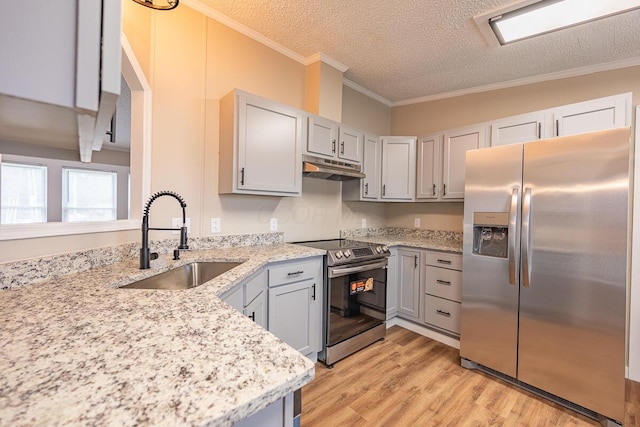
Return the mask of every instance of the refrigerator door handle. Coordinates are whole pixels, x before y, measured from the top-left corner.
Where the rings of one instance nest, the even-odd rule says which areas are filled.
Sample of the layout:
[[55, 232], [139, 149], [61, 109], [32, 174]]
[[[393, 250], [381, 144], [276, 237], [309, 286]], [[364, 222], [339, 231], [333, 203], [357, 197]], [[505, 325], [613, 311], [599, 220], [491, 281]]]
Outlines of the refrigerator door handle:
[[509, 273], [509, 283], [512, 285], [516, 285], [517, 281], [516, 273], [518, 269], [516, 253], [516, 241], [517, 219], [519, 196], [520, 187], [514, 187], [512, 191], [509, 215], [508, 234], [509, 238], [508, 245]]
[[522, 241], [522, 260], [521, 258], [523, 277], [523, 287], [530, 287], [530, 234], [531, 200], [531, 188], [526, 188], [525, 191], [523, 200]]

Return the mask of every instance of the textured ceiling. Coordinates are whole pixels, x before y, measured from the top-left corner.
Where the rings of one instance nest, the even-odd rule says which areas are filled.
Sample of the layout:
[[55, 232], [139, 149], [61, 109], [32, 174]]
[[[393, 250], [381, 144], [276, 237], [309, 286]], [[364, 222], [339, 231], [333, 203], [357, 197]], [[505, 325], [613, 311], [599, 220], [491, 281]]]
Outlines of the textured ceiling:
[[345, 74], [346, 78], [392, 102], [459, 91], [552, 73], [640, 57], [640, 9], [505, 46], [489, 46], [474, 21], [473, 16], [514, 2], [510, 0], [350, 0], [338, 2], [331, 0], [198, 0], [204, 4], [304, 57], [321, 52], [350, 67]]

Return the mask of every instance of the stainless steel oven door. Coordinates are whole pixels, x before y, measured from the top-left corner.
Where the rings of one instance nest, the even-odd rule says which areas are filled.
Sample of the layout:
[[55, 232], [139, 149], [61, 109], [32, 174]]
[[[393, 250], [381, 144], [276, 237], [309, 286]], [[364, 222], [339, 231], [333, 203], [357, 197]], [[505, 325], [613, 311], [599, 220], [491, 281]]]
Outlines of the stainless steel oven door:
[[332, 346], [382, 324], [386, 319], [386, 296], [387, 258], [380, 260], [371, 261], [361, 264], [357, 264], [329, 267], [327, 272], [328, 276], [328, 296], [325, 307], [326, 335], [326, 346]]

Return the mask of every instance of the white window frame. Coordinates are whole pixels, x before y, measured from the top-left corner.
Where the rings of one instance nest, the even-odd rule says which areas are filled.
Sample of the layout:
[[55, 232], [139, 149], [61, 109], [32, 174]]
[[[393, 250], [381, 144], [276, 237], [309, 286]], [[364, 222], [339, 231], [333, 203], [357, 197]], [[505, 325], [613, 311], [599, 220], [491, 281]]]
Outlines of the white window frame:
[[[0, 155], [0, 170], [3, 164], [6, 165], [16, 165], [20, 167], [31, 167], [36, 168], [43, 169], [45, 173], [44, 175], [43, 190], [42, 188], [43, 194], [44, 204], [41, 206], [14, 206], [19, 209], [24, 208], [39, 209], [44, 212], [45, 221], [39, 222], [29, 223], [32, 224], [39, 224], [46, 223], [47, 213], [47, 204], [48, 184], [47, 186], [48, 178], [48, 168], [45, 166], [40, 164], [27, 162], [9, 161], [3, 162]], [[19, 226], [25, 224], [16, 224], [11, 223], [2, 225], [7, 225]], [[6, 208], [6, 206], [0, 206], [0, 208]]]
[[[70, 189], [69, 174], [75, 172], [81, 172], [95, 174], [109, 175], [111, 178], [112, 193], [111, 204], [112, 220], [117, 219], [118, 205], [118, 196], [117, 192], [118, 184], [118, 179], [117, 172], [109, 170], [93, 169], [88, 169], [64, 166], [62, 169], [62, 222], [89, 222], [104, 221], [101, 220], [70, 221], [68, 218], [68, 212], [71, 210], [82, 210], [95, 209], [96, 207], [85, 208], [87, 207], [70, 206], [70, 200], [71, 198], [69, 192]], [[106, 208], [97, 208], [100, 209], [108, 209]]]

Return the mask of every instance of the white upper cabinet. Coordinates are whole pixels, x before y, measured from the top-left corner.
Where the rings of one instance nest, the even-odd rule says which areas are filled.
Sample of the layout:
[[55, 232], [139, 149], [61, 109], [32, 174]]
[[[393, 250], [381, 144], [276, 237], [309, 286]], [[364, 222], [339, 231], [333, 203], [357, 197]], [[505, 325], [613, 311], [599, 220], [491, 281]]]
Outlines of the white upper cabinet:
[[[120, 91], [121, 73], [121, 1], [83, 0], [56, 2], [43, 2], [35, 0], [1, 2], [0, 8], [0, 59], [0, 139], [22, 142], [36, 142], [58, 148], [80, 150], [81, 161], [90, 162], [92, 151], [101, 149], [104, 136], [113, 114]], [[66, 146], [71, 141], [74, 146]]]
[[255, 194], [263, 195], [301, 196], [302, 159], [303, 113], [296, 109], [238, 90], [233, 90], [220, 101], [220, 147], [219, 170], [219, 193]]
[[631, 93], [612, 96], [564, 106], [553, 110], [554, 129], [553, 136], [564, 136], [595, 131], [605, 130], [630, 125], [631, 99]]
[[363, 153], [362, 172], [367, 176], [363, 179], [342, 181], [342, 190], [343, 200], [348, 201], [374, 201], [380, 199], [381, 173], [382, 142], [378, 136], [373, 134], [365, 133], [363, 140]]
[[314, 154], [329, 157], [335, 157], [337, 148], [338, 128], [339, 124], [331, 120], [322, 117], [309, 115], [308, 118], [308, 128], [307, 151], [310, 154]]
[[313, 115], [308, 115], [306, 153], [312, 155], [348, 162], [357, 163], [361, 163], [362, 159], [363, 132], [322, 117]]
[[420, 137], [418, 138], [417, 155], [417, 161], [416, 198], [421, 199], [438, 200], [440, 197], [442, 187], [441, 182], [442, 148], [443, 134], [435, 134]]
[[463, 199], [465, 186], [465, 171], [466, 151], [474, 149], [485, 147], [485, 125], [478, 125], [447, 131], [444, 133], [443, 152], [443, 178], [442, 199]]
[[528, 142], [548, 137], [546, 136], [547, 129], [544, 111], [540, 111], [497, 120], [490, 123], [491, 138], [490, 143], [491, 147], [518, 143]]
[[339, 133], [339, 142], [338, 157], [347, 161], [359, 163], [362, 161], [362, 149], [363, 133], [360, 131], [344, 125], [340, 125], [338, 135]]
[[381, 199], [387, 201], [411, 201], [415, 200], [416, 137], [387, 136], [382, 138], [382, 190]]

